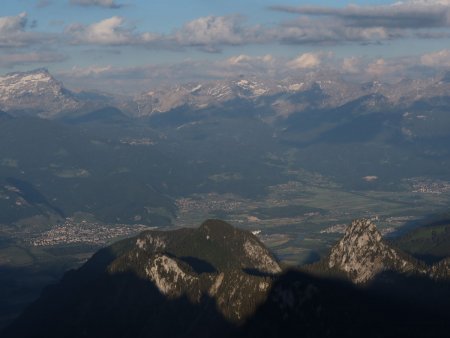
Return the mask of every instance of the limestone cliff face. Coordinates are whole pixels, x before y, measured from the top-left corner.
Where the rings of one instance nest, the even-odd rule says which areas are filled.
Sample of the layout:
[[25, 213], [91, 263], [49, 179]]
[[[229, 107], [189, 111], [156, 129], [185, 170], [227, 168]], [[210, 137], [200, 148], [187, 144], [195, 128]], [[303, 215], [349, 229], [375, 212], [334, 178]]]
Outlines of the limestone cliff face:
[[54, 79], [46, 69], [39, 69], [29, 72], [17, 72], [8, 74], [4, 76], [0, 76], [0, 109], [17, 114], [17, 111], [34, 111], [39, 117], [46, 118], [52, 118], [62, 112], [73, 111], [81, 107], [82, 103], [77, 100], [73, 94], [63, 87], [62, 83]]
[[128, 272], [132, 272], [154, 284], [161, 294], [170, 299], [186, 297], [193, 303], [199, 303], [205, 295], [214, 299], [220, 312], [229, 320], [233, 322], [240, 322], [253, 313], [258, 305], [265, 300], [268, 291], [275, 275], [282, 271], [278, 262], [265, 246], [252, 233], [237, 229], [224, 222], [216, 220], [205, 221], [198, 229], [183, 229], [165, 232], [161, 231], [149, 231], [143, 233], [133, 240], [135, 244], [113, 261], [107, 268], [111, 274]]
[[413, 261], [406, 258], [383, 241], [382, 237], [375, 224], [368, 220], [363, 219], [353, 221], [347, 228], [344, 236], [331, 250], [328, 260], [328, 267], [343, 271], [354, 283], [361, 284], [365, 283], [371, 280], [378, 274], [384, 271], [392, 271], [404, 273], [416, 271], [420, 270], [415, 265]]

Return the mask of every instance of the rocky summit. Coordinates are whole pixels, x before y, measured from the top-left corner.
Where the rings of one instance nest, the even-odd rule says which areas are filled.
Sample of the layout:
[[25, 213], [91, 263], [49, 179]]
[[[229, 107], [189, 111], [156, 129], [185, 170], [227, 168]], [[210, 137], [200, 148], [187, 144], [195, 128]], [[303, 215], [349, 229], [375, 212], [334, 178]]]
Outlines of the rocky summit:
[[413, 261], [402, 255], [394, 249], [389, 246], [383, 239], [375, 224], [369, 220], [363, 219], [353, 221], [347, 228], [343, 237], [331, 250], [328, 260], [328, 267], [331, 269], [337, 269], [344, 272], [354, 283], [365, 283], [371, 280], [377, 275], [384, 271], [409, 272], [418, 270]]
[[19, 115], [34, 114], [46, 118], [50, 118], [62, 112], [77, 110], [81, 105], [72, 93], [71, 93], [45, 69], [37, 69], [29, 72], [20, 72], [10, 73], [0, 77], [0, 108], [15, 115]]
[[367, 220], [356, 220], [348, 227], [343, 239], [333, 247], [329, 256], [321, 262], [324, 270], [344, 272], [354, 283], [366, 283], [385, 271], [401, 272], [401, 278], [389, 280], [389, 288], [380, 289], [368, 282], [364, 288], [356, 287], [350, 281], [316, 276], [299, 269], [282, 271], [276, 259], [252, 233], [235, 228], [220, 220], [208, 220], [197, 228], [183, 228], [171, 231], [146, 231], [135, 237], [123, 240], [99, 251], [78, 270], [67, 272], [60, 283], [50, 287], [9, 327], [2, 333], [2, 337], [189, 337], [392, 337], [443, 337], [447, 335], [449, 319], [448, 310], [448, 260], [444, 260], [432, 267], [425, 268], [384, 241], [373, 223]]
[[48, 288], [37, 302], [32, 305], [7, 332], [12, 337], [79, 337], [118, 336], [122, 337], [157, 336], [209, 336], [218, 332], [222, 335], [243, 322], [265, 301], [274, 279], [281, 269], [276, 259], [252, 233], [237, 229], [222, 221], [208, 220], [197, 228], [186, 228], [170, 231], [147, 231], [134, 238], [124, 240], [100, 251], [78, 270], [67, 273], [59, 284]]
[[182, 229], [174, 231], [153, 231], [145, 232], [136, 238], [134, 247], [130, 247], [127, 251], [108, 265], [107, 269], [111, 274], [124, 273], [131, 271], [141, 278], [152, 282], [161, 293], [170, 299], [186, 296], [194, 303], [200, 303], [203, 296], [207, 295], [217, 303], [217, 307], [224, 317], [234, 322], [238, 322], [254, 312], [256, 305], [263, 301], [274, 275], [282, 271], [274, 257], [254, 235], [248, 232], [237, 229], [226, 223], [218, 220], [208, 220], [197, 229]]
[[327, 258], [312, 269], [332, 271], [342, 273], [355, 284], [363, 284], [371, 282], [378, 276], [384, 273], [393, 273], [401, 275], [408, 275], [436, 280], [448, 280], [450, 275], [450, 267], [448, 258], [438, 262], [433, 265], [427, 265], [423, 262], [412, 257], [383, 239], [375, 224], [368, 220], [364, 219], [360, 219], [352, 222], [347, 228], [343, 237], [331, 250]]

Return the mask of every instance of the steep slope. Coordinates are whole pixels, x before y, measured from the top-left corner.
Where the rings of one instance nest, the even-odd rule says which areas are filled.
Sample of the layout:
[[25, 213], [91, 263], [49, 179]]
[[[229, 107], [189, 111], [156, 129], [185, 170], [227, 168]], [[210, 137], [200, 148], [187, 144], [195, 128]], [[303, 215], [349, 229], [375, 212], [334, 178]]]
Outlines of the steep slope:
[[368, 220], [361, 219], [353, 221], [346, 231], [344, 236], [331, 250], [328, 260], [328, 267], [331, 269], [337, 269], [344, 272], [354, 283], [365, 283], [371, 280], [378, 274], [384, 271], [394, 271], [404, 273], [420, 270], [413, 261], [403, 256], [384, 242], [381, 235], [374, 224]]
[[125, 240], [99, 252], [78, 270], [67, 273], [61, 283], [46, 290], [42, 296], [6, 333], [6, 337], [80, 337], [95, 337], [108, 335], [124, 337], [157, 336], [164, 334], [170, 336], [211, 336], [214, 332], [222, 335], [233, 327], [230, 323], [240, 323], [254, 312], [259, 304], [263, 302], [274, 277], [281, 269], [273, 256], [251, 233], [236, 229], [224, 222], [209, 219], [196, 229], [181, 229], [168, 232], [156, 231], [145, 232], [135, 238]]
[[359, 219], [352, 222], [347, 228], [343, 237], [337, 244], [332, 247], [328, 256], [320, 261], [307, 267], [307, 270], [320, 275], [338, 277], [342, 277], [356, 284], [368, 285], [374, 282], [378, 283], [380, 279], [387, 281], [392, 281], [393, 276], [398, 276], [402, 279], [411, 277], [416, 279], [431, 280], [444, 282], [448, 280], [450, 275], [450, 269], [448, 255], [440, 258], [445, 258], [433, 265], [429, 265], [409, 255], [400, 249], [398, 245], [391, 244], [383, 239], [375, 224], [366, 219]]
[[[389, 291], [381, 293], [371, 288], [359, 288], [348, 282], [312, 276], [299, 270], [282, 271], [274, 258], [252, 233], [236, 229], [223, 221], [209, 220], [196, 229], [180, 229], [172, 231], [147, 231], [136, 237], [119, 242], [98, 252], [80, 269], [68, 272], [60, 283], [46, 289], [42, 295], [15, 323], [2, 333], [4, 337], [265, 337], [400, 337], [445, 337], [448, 333], [450, 320], [448, 311], [450, 290], [447, 282], [437, 282], [427, 278], [419, 282], [408, 274], [404, 280], [394, 279], [389, 285], [389, 290], [407, 287], [414, 292], [406, 300]], [[366, 255], [360, 250], [364, 243], [372, 250], [387, 250], [384, 263], [397, 260], [389, 248], [381, 245], [378, 233], [371, 222], [357, 221], [351, 225], [343, 245], [355, 245], [359, 250], [347, 250], [345, 254]], [[433, 296], [422, 303], [416, 302], [417, 295]], [[337, 256], [339, 243], [331, 253]]]
[[231, 104], [237, 101], [247, 102], [260, 108], [263, 104], [271, 109], [273, 114], [280, 117], [285, 117], [295, 112], [318, 107], [336, 107], [371, 91], [343, 80], [334, 74], [307, 74], [298, 78], [273, 79], [256, 77], [230, 79], [204, 82], [173, 85], [148, 91], [135, 96], [134, 100], [137, 106], [137, 115], [142, 117], [171, 111], [181, 107], [193, 110], [204, 109], [210, 109]]
[[395, 239], [394, 244], [409, 254], [428, 263], [433, 263], [450, 256], [450, 220], [446, 219], [443, 221], [433, 222], [417, 228]]
[[261, 302], [270, 284], [271, 276], [281, 272], [279, 265], [269, 251], [250, 233], [235, 228], [224, 222], [216, 220], [205, 221], [198, 229], [183, 229], [170, 232], [160, 232], [154, 231], [141, 234], [136, 240], [136, 246], [110, 264], [109, 271], [113, 273], [125, 273], [131, 270], [143, 279], [149, 279], [153, 282], [160, 292], [169, 298], [175, 298], [185, 295], [196, 303], [200, 302], [203, 295], [207, 294], [214, 299], [220, 312], [231, 321], [239, 321], [251, 314], [254, 310], [255, 303]]
[[[314, 277], [297, 270], [291, 270], [280, 276], [274, 283], [265, 303], [260, 307], [256, 313], [244, 326], [242, 332], [242, 337], [389, 337], [447, 337], [450, 326], [450, 315], [448, 311], [450, 293], [447, 282], [440, 284], [430, 280], [417, 282], [414, 278], [408, 277], [403, 280], [391, 280], [383, 291], [372, 288], [361, 288], [342, 281]], [[412, 291], [406, 298], [396, 292], [406, 287]], [[424, 301], [419, 300], [422, 295]]]
[[51, 118], [62, 112], [66, 112], [75, 110], [81, 107], [81, 103], [58, 81], [54, 79], [46, 69], [38, 69], [27, 72], [20, 72], [10, 73], [0, 77], [0, 108], [14, 115], [26, 115], [31, 114], [38, 115], [45, 118]]

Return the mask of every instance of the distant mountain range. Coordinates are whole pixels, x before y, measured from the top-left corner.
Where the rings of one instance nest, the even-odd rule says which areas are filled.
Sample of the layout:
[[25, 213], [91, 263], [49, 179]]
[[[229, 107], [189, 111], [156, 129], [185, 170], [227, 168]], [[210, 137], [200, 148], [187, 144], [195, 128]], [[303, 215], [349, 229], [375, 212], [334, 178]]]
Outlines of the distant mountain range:
[[[103, 222], [169, 225], [175, 214], [175, 199], [198, 193], [230, 193], [251, 198], [267, 194], [267, 187], [300, 178], [293, 173], [303, 171], [319, 174], [346, 190], [382, 190], [395, 191], [408, 189], [409, 180], [420, 180], [444, 186], [439, 193], [450, 187], [450, 175], [447, 169], [450, 164], [450, 84], [445, 73], [440, 78], [413, 80], [405, 79], [394, 85], [376, 82], [357, 84], [330, 74], [310, 75], [302, 79], [271, 80], [254, 78], [244, 78], [180, 85], [149, 90], [132, 98], [96, 92], [76, 92], [68, 90], [44, 68], [33, 71], [13, 73], [0, 77], [0, 141], [3, 146], [0, 152], [0, 224], [54, 223], [77, 212], [90, 213]], [[45, 216], [44, 220], [36, 221], [36, 216]]]
[[[4, 332], [4, 337], [135, 337], [154, 336], [191, 337], [266, 336], [296, 336], [300, 334], [314, 337], [341, 336], [354, 337], [405, 336], [414, 337], [444, 337], [448, 333], [449, 323], [448, 318], [450, 267], [445, 260], [430, 268], [385, 243], [373, 223], [367, 220], [355, 220], [347, 229], [343, 239], [332, 248], [329, 256], [322, 263], [307, 267], [308, 274], [299, 270], [282, 271], [277, 261], [255, 236], [219, 220], [208, 220], [196, 229], [181, 229], [167, 232], [153, 231], [117, 243], [100, 251], [78, 270], [68, 272], [59, 284], [47, 288], [37, 302], [30, 306], [20, 318]], [[365, 284], [366, 288], [355, 288], [345, 280]], [[337, 280], [335, 272], [342, 273], [343, 280]], [[324, 278], [324, 274], [334, 274], [334, 279]]]
[[15, 115], [33, 114], [45, 118], [57, 118], [71, 113], [75, 114], [88, 110], [98, 109], [113, 105], [134, 117], [143, 117], [172, 111], [181, 107], [192, 110], [202, 110], [220, 107], [236, 101], [241, 101], [260, 107], [264, 105], [277, 118], [285, 118], [293, 113], [315, 109], [327, 109], [339, 107], [360, 98], [367, 97], [366, 108], [374, 108], [382, 103], [386, 104], [407, 107], [416, 102], [438, 97], [448, 97], [450, 92], [450, 83], [448, 73], [433, 78], [413, 79], [405, 78], [394, 84], [375, 81], [367, 83], [356, 83], [335, 74], [318, 73], [310, 73], [301, 78], [289, 78], [278, 80], [261, 77], [242, 78], [182, 84], [150, 89], [143, 88], [142, 93], [129, 97], [97, 92], [76, 92], [68, 90], [45, 69], [37, 69], [32, 71], [10, 73], [0, 77], [0, 109]]

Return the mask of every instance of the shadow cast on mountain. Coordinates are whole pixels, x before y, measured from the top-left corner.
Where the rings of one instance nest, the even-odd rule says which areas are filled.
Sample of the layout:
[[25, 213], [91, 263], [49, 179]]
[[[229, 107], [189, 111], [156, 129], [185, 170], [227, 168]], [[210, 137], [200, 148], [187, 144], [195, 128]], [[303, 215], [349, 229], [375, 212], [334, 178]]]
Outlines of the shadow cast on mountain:
[[233, 326], [224, 319], [221, 314], [217, 312], [215, 302], [207, 296], [203, 296], [198, 304], [194, 304], [190, 300], [183, 296], [177, 299], [169, 299], [160, 293], [154, 284], [131, 273], [123, 273], [112, 275], [105, 273], [88, 283], [79, 283], [64, 282], [46, 289], [39, 300], [27, 309], [20, 319], [4, 332], [4, 337], [142, 337], [191, 337], [232, 336]]
[[[450, 282], [445, 280], [433, 280], [427, 276], [415, 275], [407, 275], [392, 271], [384, 271], [376, 276], [370, 283], [367, 288], [371, 293], [392, 299], [402, 303], [420, 307], [428, 312], [434, 312], [437, 314], [443, 310], [450, 308]], [[445, 310], [444, 313], [449, 311]]]
[[[301, 336], [312, 337], [446, 337], [450, 328], [450, 315], [448, 311], [450, 300], [447, 296], [450, 289], [448, 282], [437, 283], [427, 279], [395, 276], [390, 286], [377, 281], [366, 288], [361, 288], [343, 280], [335, 279], [327, 279], [310, 275], [298, 270], [291, 270], [282, 275], [274, 284], [266, 301], [243, 327], [241, 333], [245, 337], [297, 337]], [[443, 297], [439, 305], [434, 301], [439, 294]], [[379, 280], [388, 276], [383, 274]], [[406, 290], [404, 289], [406, 285], [411, 286]], [[418, 298], [416, 293], [423, 293]]]
[[[446, 337], [450, 328], [450, 315], [447, 310], [450, 302], [447, 296], [450, 288], [448, 282], [437, 283], [428, 279], [397, 275], [390, 272], [382, 273], [367, 287], [361, 288], [343, 280], [314, 276], [299, 270], [290, 270], [276, 277], [264, 303], [257, 308], [253, 316], [240, 326], [227, 321], [218, 309], [216, 300], [204, 293], [196, 302], [183, 295], [177, 298], [169, 298], [162, 294], [153, 282], [132, 272], [110, 273], [100, 268], [108, 265], [121, 253], [103, 249], [79, 270], [68, 272], [60, 283], [47, 288], [38, 300], [27, 309], [19, 319], [4, 332], [2, 337], [69, 337], [282, 337]], [[259, 275], [260, 271], [248, 271]], [[436, 303], [440, 295], [441, 301]]]
[[13, 177], [7, 177], [5, 181], [9, 184], [20, 190], [20, 195], [27, 201], [34, 204], [42, 205], [46, 207], [54, 212], [61, 217], [65, 217], [64, 212], [59, 208], [51, 204], [44, 195], [43, 195], [36, 189], [34, 185], [26, 181]]
[[182, 257], [179, 257], [179, 261], [180, 260], [188, 264], [197, 274], [206, 273], [216, 273], [217, 269], [210, 263], [202, 259], [190, 256], [186, 256]]
[[247, 274], [252, 276], [261, 277], [271, 277], [271, 278], [275, 277], [275, 275], [271, 273], [252, 268], [243, 268], [242, 271]]

